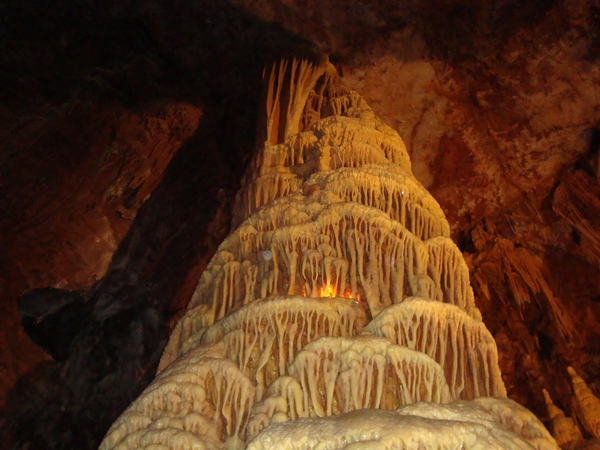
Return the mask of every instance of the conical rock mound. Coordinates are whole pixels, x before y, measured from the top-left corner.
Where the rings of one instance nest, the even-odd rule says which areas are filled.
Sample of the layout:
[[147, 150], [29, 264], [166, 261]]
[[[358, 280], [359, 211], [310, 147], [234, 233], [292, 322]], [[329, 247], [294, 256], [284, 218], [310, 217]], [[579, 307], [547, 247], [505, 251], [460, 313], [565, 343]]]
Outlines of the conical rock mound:
[[158, 377], [110, 429], [100, 449], [123, 448], [187, 449], [198, 448], [306, 449], [353, 448], [443, 449], [460, 448], [559, 448], [532, 413], [508, 400], [500, 374], [496, 347], [475, 305], [467, 267], [459, 250], [449, 238], [449, 226], [438, 204], [413, 176], [407, 150], [397, 133], [378, 119], [358, 94], [340, 88], [334, 68], [321, 56], [313, 60], [284, 60], [266, 71], [257, 152], [245, 176], [236, 200], [233, 231], [220, 247], [201, 278], [186, 313], [177, 326], [161, 360]]

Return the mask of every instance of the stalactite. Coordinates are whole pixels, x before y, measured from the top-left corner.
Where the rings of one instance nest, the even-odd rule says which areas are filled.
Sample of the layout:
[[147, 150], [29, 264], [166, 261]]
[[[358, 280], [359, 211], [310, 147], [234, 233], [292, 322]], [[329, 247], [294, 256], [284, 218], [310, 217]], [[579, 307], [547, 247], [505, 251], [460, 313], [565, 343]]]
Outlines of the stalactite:
[[[483, 263], [476, 262], [475, 277], [484, 295], [491, 299], [490, 289], [502, 290], [507, 286], [518, 307], [522, 309], [533, 299], [552, 321], [558, 333], [568, 343], [576, 342], [578, 336], [570, 316], [559, 298], [555, 297], [541, 270], [541, 260], [522, 247], [516, 247], [510, 240], [498, 238], [489, 252], [483, 252], [479, 258]], [[502, 299], [504, 295], [498, 295]], [[476, 232], [482, 234], [481, 230]]]
[[181, 449], [189, 448], [195, 441], [229, 442], [229, 446], [234, 447], [245, 438], [246, 425], [255, 396], [255, 388], [250, 381], [233, 362], [221, 356], [222, 348], [211, 346], [203, 346], [189, 353], [187, 359], [181, 359], [167, 367], [144, 392], [123, 414], [112, 426], [102, 444], [100, 450], [115, 448], [144, 448], [151, 445], [172, 445], [168, 448]]
[[439, 301], [451, 304], [457, 306], [476, 318], [481, 320], [481, 316], [475, 305], [473, 292], [469, 282], [469, 270], [463, 258], [461, 253], [454, 243], [450, 239], [443, 237], [437, 237], [426, 241], [429, 256], [428, 261], [429, 267], [428, 274], [433, 280], [435, 284], [437, 292], [434, 298]]
[[316, 62], [288, 60], [275, 64], [267, 76], [263, 119], [259, 124], [258, 151], [248, 169], [234, 207], [234, 230], [219, 248], [203, 274], [186, 312], [177, 326], [164, 354], [158, 377], [110, 429], [101, 450], [158, 445], [154, 448], [203, 448], [199, 442], [209, 448], [290, 449], [297, 448], [520, 448], [557, 449], [554, 440], [532, 414], [507, 399], [499, 371], [496, 347], [475, 305], [466, 265], [458, 248], [449, 240], [450, 228], [439, 205], [413, 177], [407, 151], [398, 134], [378, 119], [358, 94], [340, 89], [332, 66], [322, 59]]
[[367, 330], [377, 335], [385, 337], [394, 343], [426, 354], [436, 361], [443, 368], [454, 399], [471, 399], [482, 396], [506, 397], [506, 391], [499, 371], [497, 351], [493, 338], [482, 322], [475, 320], [458, 307], [427, 299], [410, 298], [385, 310], [368, 325]]
[[[289, 375], [275, 381], [263, 402], [256, 405], [251, 424], [254, 434], [273, 421], [288, 420], [304, 417], [324, 417], [364, 408], [395, 409], [403, 405], [419, 402], [447, 403], [453, 399], [440, 366], [424, 354], [391, 344], [387, 339], [366, 336], [354, 339], [338, 338], [324, 338], [306, 345], [288, 368]], [[253, 421], [259, 423], [253, 427]]]
[[207, 329], [200, 340], [201, 344], [214, 343], [222, 341], [226, 343], [225, 355], [237, 364], [250, 379], [255, 380], [258, 389], [257, 396], [261, 397], [265, 389], [278, 377], [287, 373], [288, 368], [298, 352], [311, 342], [325, 336], [352, 336], [362, 329], [367, 320], [364, 309], [356, 302], [350, 302], [346, 299], [309, 299], [302, 297], [275, 297], [267, 300], [256, 302], [238, 311]]
[[326, 58], [320, 57], [315, 62], [305, 59], [290, 58], [274, 63], [270, 71], [263, 74], [263, 79], [268, 80], [265, 84], [266, 88], [266, 96], [264, 104], [265, 110], [263, 114], [265, 123], [259, 120], [259, 127], [265, 127], [264, 132], [259, 128], [258, 137], [260, 145], [265, 141], [275, 144], [282, 142], [287, 138], [298, 133], [302, 113], [308, 97], [318, 80], [326, 71], [329, 65]]
[[581, 233], [587, 244], [583, 246], [589, 253], [590, 258], [596, 265], [600, 265], [600, 186], [596, 180], [581, 171], [577, 171], [573, 174], [567, 172], [564, 177], [564, 181], [558, 186], [555, 192], [552, 205], [554, 210], [564, 218]]
[[321, 192], [333, 193], [339, 201], [357, 203], [378, 209], [390, 216], [391, 219], [400, 223], [412, 233], [423, 241], [436, 236], [449, 236], [450, 231], [444, 218], [442, 210], [423, 187], [405, 172], [396, 166], [369, 164], [356, 169], [344, 169], [333, 171], [322, 172], [315, 174], [306, 182], [305, 186], [318, 186]]
[[[333, 275], [337, 281], [337, 291], [364, 295], [373, 313], [393, 304], [393, 300], [420, 294], [421, 285], [410, 281], [429, 278], [427, 271], [429, 258], [427, 247], [403, 226], [378, 210], [351, 203], [338, 202], [324, 208], [310, 220], [301, 215], [302, 223], [280, 226], [276, 230], [248, 235], [248, 254], [237, 247], [238, 239], [232, 236], [221, 246], [217, 255], [205, 272], [191, 303], [194, 307], [201, 303], [208, 304], [217, 319], [242, 306], [243, 302], [263, 297], [263, 289], [267, 297], [282, 292], [292, 295], [303, 293], [303, 287], [309, 297], [316, 295], [317, 287], [329, 284]], [[443, 297], [469, 306], [469, 311], [474, 314], [472, 295], [463, 285], [468, 282], [466, 266], [462, 267], [461, 276], [442, 285], [429, 280]], [[242, 262], [250, 258], [250, 264], [256, 265], [260, 279], [269, 279], [268, 285], [247, 286], [241, 281], [244, 276]], [[455, 283], [461, 283], [465, 298], [455, 297]], [[269, 252], [270, 260], [262, 257], [265, 252]]]

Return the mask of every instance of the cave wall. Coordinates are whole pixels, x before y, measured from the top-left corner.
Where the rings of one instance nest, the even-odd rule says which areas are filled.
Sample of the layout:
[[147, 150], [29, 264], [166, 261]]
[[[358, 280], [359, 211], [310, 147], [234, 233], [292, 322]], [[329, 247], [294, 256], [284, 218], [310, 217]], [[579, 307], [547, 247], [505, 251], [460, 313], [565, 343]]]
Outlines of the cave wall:
[[[0, 395], [8, 439], [42, 448], [93, 448], [112, 421], [152, 377], [170, 326], [188, 302], [200, 272], [228, 230], [232, 198], [252, 150], [261, 73], [265, 63], [281, 55], [310, 52], [315, 46], [329, 54], [347, 86], [360, 92], [378, 116], [401, 134], [411, 155], [415, 176], [436, 196], [451, 224], [453, 236], [470, 263], [479, 308], [497, 341], [508, 394], [544, 418], [542, 387], [547, 388], [562, 408], [571, 409], [566, 365], [573, 365], [596, 392], [600, 390], [599, 330], [600, 300], [598, 249], [598, 106], [600, 5], [593, 1], [515, 2], [417, 1], [305, 1], [107, 2], [49, 3], [31, 0], [6, 2], [2, 8], [0, 67], [0, 212]], [[574, 330], [567, 340], [552, 316], [552, 303], [564, 311]], [[25, 295], [18, 305], [35, 345], [22, 328], [16, 300], [32, 289], [49, 287], [76, 292], [71, 296], [47, 289]], [[575, 209], [565, 206], [564, 193], [569, 194]], [[530, 262], [526, 270], [514, 260]], [[56, 335], [57, 324], [68, 332]]]

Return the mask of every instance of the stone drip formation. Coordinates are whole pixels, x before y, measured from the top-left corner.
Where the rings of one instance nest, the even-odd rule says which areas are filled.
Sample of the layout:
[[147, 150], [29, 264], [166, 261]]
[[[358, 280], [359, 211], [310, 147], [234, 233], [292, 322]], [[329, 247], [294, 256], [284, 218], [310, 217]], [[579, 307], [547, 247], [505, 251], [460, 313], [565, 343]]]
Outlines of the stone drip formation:
[[157, 378], [109, 429], [100, 450], [140, 448], [155, 449], [459, 449], [463, 448], [558, 449], [555, 441], [534, 415], [508, 398], [500, 375], [496, 345], [475, 306], [466, 263], [449, 236], [449, 226], [439, 205], [413, 176], [407, 150], [398, 134], [380, 121], [357, 93], [341, 89], [333, 66], [323, 60], [284, 60], [266, 71], [257, 152], [238, 192], [232, 232], [219, 249], [202, 276], [185, 316], [178, 323], [163, 355]]

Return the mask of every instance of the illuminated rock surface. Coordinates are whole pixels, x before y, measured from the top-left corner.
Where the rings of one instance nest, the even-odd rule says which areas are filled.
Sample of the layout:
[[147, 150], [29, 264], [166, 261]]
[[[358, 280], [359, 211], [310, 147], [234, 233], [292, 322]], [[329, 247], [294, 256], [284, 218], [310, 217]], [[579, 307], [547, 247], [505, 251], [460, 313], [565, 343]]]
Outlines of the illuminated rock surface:
[[358, 94], [341, 89], [334, 70], [327, 60], [293, 60], [276, 63], [265, 75], [265, 106], [259, 124], [259, 136], [265, 136], [237, 196], [237, 227], [222, 244], [200, 279], [195, 293], [164, 354], [158, 377], [112, 426], [100, 449], [154, 446], [181, 448], [311, 448], [522, 448], [556, 449], [555, 441], [531, 412], [509, 400], [499, 371], [496, 346], [475, 305], [467, 266], [448, 234], [449, 227], [437, 203], [412, 176], [408, 155], [400, 137], [376, 117]]
[[[358, 91], [379, 118], [400, 133], [411, 157], [413, 174], [439, 202], [450, 224], [450, 234], [469, 264], [476, 303], [498, 345], [499, 362], [508, 394], [547, 422], [542, 388], [546, 388], [556, 404], [578, 423], [566, 366], [572, 366], [597, 396], [600, 391], [600, 267], [594, 252], [598, 205], [599, 86], [598, 3], [585, 0], [474, 2], [459, 1], [265, 0], [178, 2], [163, 0], [48, 2], [21, 0], [5, 2], [0, 19], [0, 118], [0, 406], [0, 443], [12, 448], [95, 449], [113, 421], [153, 378], [169, 331], [181, 316], [209, 259], [229, 231], [231, 203], [250, 156], [256, 129], [255, 113], [265, 61], [317, 44], [331, 59], [349, 87]], [[24, 333], [15, 302], [27, 289], [47, 287], [58, 289], [31, 293], [35, 306], [23, 311], [27, 323]], [[51, 292], [76, 289], [57, 296], [83, 298], [61, 308]], [[571, 319], [572, 332], [563, 337], [557, 318]], [[487, 245], [473, 246], [481, 228], [488, 234]], [[548, 301], [553, 301], [565, 315], [558, 316]], [[26, 333], [51, 354], [46, 354], [33, 344]], [[291, 39], [289, 31], [310, 41]], [[110, 260], [108, 274], [97, 282]], [[201, 110], [198, 128], [193, 116]], [[88, 311], [98, 303], [91, 321]], [[527, 266], [536, 275], [528, 279]], [[169, 126], [154, 126], [164, 119]]]
[[551, 421], [550, 428], [557, 443], [561, 448], [565, 448], [567, 449], [574, 448], [583, 441], [583, 437], [579, 428], [572, 418], [566, 417], [563, 411], [553, 403], [547, 391], [543, 390], [546, 402], [549, 416]]

